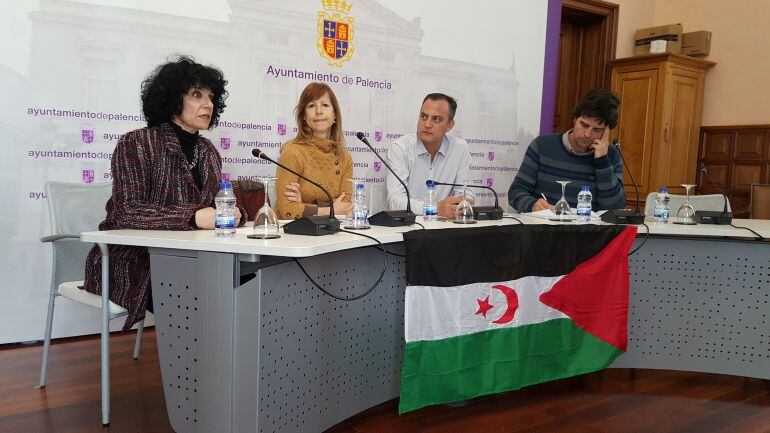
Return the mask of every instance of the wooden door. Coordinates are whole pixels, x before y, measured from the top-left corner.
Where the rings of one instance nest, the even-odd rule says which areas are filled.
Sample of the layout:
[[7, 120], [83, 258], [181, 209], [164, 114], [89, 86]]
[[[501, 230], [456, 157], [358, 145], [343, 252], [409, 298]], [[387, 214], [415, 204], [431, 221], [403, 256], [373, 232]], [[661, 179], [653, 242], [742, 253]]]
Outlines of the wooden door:
[[556, 91], [556, 103], [554, 115], [553, 132], [565, 131], [571, 128], [571, 111], [577, 100], [576, 77], [580, 77], [581, 29], [580, 24], [562, 20], [560, 34], [560, 42], [558, 74], [558, 79]]
[[575, 105], [588, 90], [596, 88], [608, 88], [610, 80], [609, 62], [615, 58], [615, 43], [617, 35], [618, 6], [598, 0], [562, 0], [562, 8], [558, 76], [553, 127], [553, 131], [562, 132], [572, 128], [573, 124], [571, 113]]

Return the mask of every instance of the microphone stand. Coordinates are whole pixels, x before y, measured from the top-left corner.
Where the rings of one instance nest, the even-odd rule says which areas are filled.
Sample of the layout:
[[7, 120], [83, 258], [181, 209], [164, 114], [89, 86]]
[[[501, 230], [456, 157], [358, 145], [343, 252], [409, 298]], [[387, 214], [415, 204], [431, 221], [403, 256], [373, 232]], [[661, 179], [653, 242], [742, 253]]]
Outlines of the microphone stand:
[[334, 215], [333, 199], [330, 194], [324, 187], [291, 169], [272, 159], [258, 149], [252, 149], [252, 156], [266, 160], [303, 179], [322, 190], [326, 194], [329, 199], [329, 216], [312, 216], [299, 218], [283, 226], [284, 233], [291, 234], [306, 235], [310, 235], [314, 236], [332, 234], [340, 231], [340, 222]]
[[733, 215], [732, 213], [728, 211], [728, 201], [727, 196], [719, 184], [715, 182], [711, 179], [705, 166], [705, 164], [701, 164], [700, 170], [705, 176], [709, 183], [715, 185], [723, 196], [724, 200], [724, 206], [722, 211], [706, 211], [696, 210], [695, 217], [697, 223], [704, 224], [728, 225], [732, 223]]
[[409, 226], [415, 223], [416, 216], [412, 211], [409, 190], [405, 183], [394, 171], [389, 165], [374, 149], [365, 137], [363, 133], [359, 132], [355, 136], [365, 144], [396, 178], [402, 185], [405, 189], [407, 197], [407, 203], [406, 210], [402, 211], [385, 210], [377, 213], [369, 217], [369, 224], [376, 226], [386, 226], [390, 227], [403, 226]]
[[618, 139], [613, 139], [612, 145], [619, 151], [623, 165], [625, 166], [635, 189], [636, 197], [636, 207], [635, 211], [628, 210], [624, 209], [620, 210], [610, 210], [604, 213], [601, 217], [602, 221], [615, 224], [627, 224], [636, 225], [644, 223], [645, 215], [639, 212], [639, 188], [634, 178], [630, 168], [626, 163], [622, 152], [620, 148], [620, 144]]
[[[492, 191], [494, 196], [494, 206], [492, 207], [487, 206], [473, 207], [475, 220], [499, 220], [503, 218], [503, 209], [499, 207], [498, 197], [496, 191], [490, 187], [482, 185], [465, 185], [465, 186], [475, 188], [483, 188]], [[450, 186], [464, 186], [460, 184], [439, 182], [432, 180], [426, 180], [426, 185], [432, 184]]]

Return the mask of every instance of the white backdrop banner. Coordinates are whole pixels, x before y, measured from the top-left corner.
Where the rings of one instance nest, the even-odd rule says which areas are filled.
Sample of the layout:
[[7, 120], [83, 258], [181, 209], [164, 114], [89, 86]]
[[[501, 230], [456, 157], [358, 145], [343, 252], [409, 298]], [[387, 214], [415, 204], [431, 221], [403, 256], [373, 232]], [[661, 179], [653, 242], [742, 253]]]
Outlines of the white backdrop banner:
[[[379, 152], [385, 152], [394, 138], [415, 132], [421, 101], [428, 92], [444, 92], [459, 100], [454, 134], [466, 138], [473, 152], [469, 182], [493, 187], [507, 209], [506, 193], [529, 141], [539, 132], [548, 1], [514, 0], [472, 2], [453, 0], [193, 0], [161, 2], [153, 0], [20, 0], [4, 3], [0, 23], [0, 86], [5, 101], [0, 107], [0, 140], [6, 156], [0, 158], [3, 213], [0, 217], [3, 254], [0, 291], [0, 343], [42, 339], [50, 280], [51, 251], [38, 240], [50, 232], [43, 185], [50, 180], [91, 183], [111, 181], [110, 161], [115, 144], [123, 133], [144, 126], [139, 99], [139, 84], [153, 68], [175, 54], [190, 54], [202, 63], [218, 66], [225, 74], [230, 95], [218, 128], [203, 133], [216, 144], [224, 162], [223, 175], [233, 180], [275, 173], [275, 167], [250, 155], [256, 147], [277, 158], [281, 145], [297, 133], [292, 110], [303, 88], [312, 80], [330, 84], [339, 99], [347, 146], [355, 160], [354, 177], [370, 186], [384, 183], [385, 169], [368, 149], [354, 137], [361, 130]], [[62, 300], [58, 301], [53, 336], [67, 336], [98, 332], [99, 312]], [[478, 203], [492, 204], [492, 193], [478, 192]]]

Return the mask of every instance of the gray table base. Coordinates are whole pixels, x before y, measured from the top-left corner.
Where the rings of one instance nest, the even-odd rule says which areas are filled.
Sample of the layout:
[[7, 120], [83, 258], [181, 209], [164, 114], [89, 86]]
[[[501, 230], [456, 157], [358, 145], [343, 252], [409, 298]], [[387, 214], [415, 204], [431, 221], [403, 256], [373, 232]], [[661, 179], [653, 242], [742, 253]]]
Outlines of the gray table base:
[[[262, 256], [257, 263], [240, 262], [236, 255], [151, 249], [153, 294], [156, 313], [156, 332], [167, 407], [172, 427], [178, 432], [320, 432], [354, 414], [398, 396], [403, 349], [404, 259], [390, 255], [384, 279], [370, 295], [360, 300], [349, 302], [335, 300], [314, 288], [294, 262]], [[329, 292], [348, 297], [362, 293], [376, 280], [382, 265], [382, 253], [373, 247], [299, 259], [310, 275]], [[239, 275], [256, 271], [255, 278], [239, 287]], [[399, 245], [390, 245], [389, 250], [403, 253]]]
[[[171, 423], [176, 432], [320, 432], [357, 413], [398, 396], [403, 346], [404, 259], [389, 256], [386, 276], [367, 298], [351, 302], [336, 301], [313, 287], [294, 262], [283, 258], [239, 256], [230, 254], [151, 249], [153, 292], [156, 314], [156, 331], [166, 402]], [[770, 371], [770, 328], [767, 323], [770, 284], [770, 245], [736, 241], [652, 238], [631, 260], [631, 283], [628, 352], [617, 359], [612, 367], [668, 369], [721, 373], [769, 379]], [[366, 248], [301, 259], [304, 266], [325, 289], [342, 296], [352, 296], [365, 290], [378, 275], [383, 260], [378, 250]], [[254, 271], [256, 277], [240, 286], [240, 275]], [[392, 245], [388, 248], [401, 253], [401, 247]]]
[[662, 369], [718, 373], [766, 379], [770, 379], [770, 326], [767, 319], [770, 314], [770, 244], [751, 241], [668, 238], [650, 238], [645, 246], [630, 258], [629, 331], [628, 351], [615, 361], [612, 367]]

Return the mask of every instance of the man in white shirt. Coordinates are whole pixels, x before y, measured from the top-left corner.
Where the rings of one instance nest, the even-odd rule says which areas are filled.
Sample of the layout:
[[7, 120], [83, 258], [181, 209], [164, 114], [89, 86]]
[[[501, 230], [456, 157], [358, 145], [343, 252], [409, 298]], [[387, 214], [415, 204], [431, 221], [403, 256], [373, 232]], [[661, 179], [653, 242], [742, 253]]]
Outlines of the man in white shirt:
[[[407, 184], [411, 198], [411, 207], [417, 214], [423, 210], [423, 200], [427, 191], [425, 181], [429, 179], [439, 182], [462, 184], [468, 180], [469, 163], [471, 159], [467, 142], [462, 138], [446, 135], [454, 126], [454, 118], [458, 103], [450, 96], [439, 93], [431, 93], [424, 98], [418, 121], [416, 134], [406, 134], [391, 143], [387, 156], [395, 173]], [[462, 187], [436, 185], [438, 215], [447, 218], [454, 218], [456, 208], [462, 197]], [[392, 173], [388, 173], [386, 180], [386, 191], [389, 210], [402, 210], [406, 208], [407, 195], [404, 188]], [[471, 189], [467, 189], [467, 196], [471, 202], [475, 197]]]

